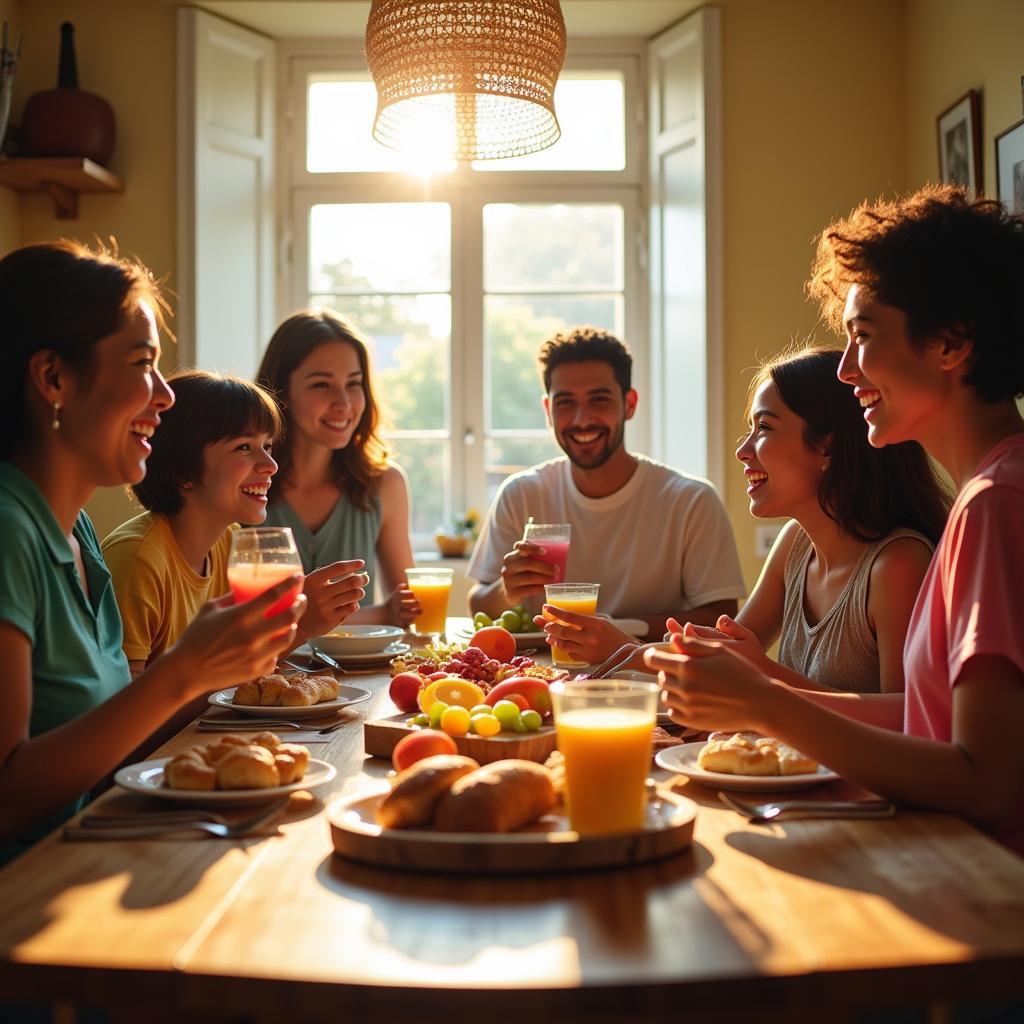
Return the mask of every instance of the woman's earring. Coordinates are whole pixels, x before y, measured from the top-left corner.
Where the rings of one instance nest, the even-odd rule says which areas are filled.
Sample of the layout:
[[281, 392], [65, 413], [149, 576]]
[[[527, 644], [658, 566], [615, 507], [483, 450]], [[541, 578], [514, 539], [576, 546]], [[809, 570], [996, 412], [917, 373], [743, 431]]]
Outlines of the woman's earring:
[[821, 472], [824, 473], [828, 471], [829, 465], [828, 463], [822, 463], [820, 467]]
[[53, 403], [52, 412], [52, 419], [51, 426], [53, 430], [59, 430], [61, 425], [59, 416], [61, 409], [61, 405], [59, 401], [55, 400]]

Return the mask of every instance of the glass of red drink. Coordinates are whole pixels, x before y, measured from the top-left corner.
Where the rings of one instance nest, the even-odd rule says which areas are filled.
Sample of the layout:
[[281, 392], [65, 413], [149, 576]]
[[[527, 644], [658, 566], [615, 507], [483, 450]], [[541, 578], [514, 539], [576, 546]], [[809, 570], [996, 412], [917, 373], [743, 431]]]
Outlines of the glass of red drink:
[[300, 578], [288, 592], [267, 611], [266, 617], [271, 617], [290, 607], [302, 589], [302, 564], [291, 529], [286, 527], [241, 528], [233, 534], [227, 572], [228, 582], [237, 605], [258, 596], [288, 577], [298, 574]]
[[552, 578], [551, 583], [561, 583], [566, 581], [566, 570], [571, 534], [571, 524], [539, 524], [530, 522], [525, 525], [523, 540], [543, 548], [543, 553], [535, 555], [536, 560], [550, 564], [556, 568], [556, 575]]

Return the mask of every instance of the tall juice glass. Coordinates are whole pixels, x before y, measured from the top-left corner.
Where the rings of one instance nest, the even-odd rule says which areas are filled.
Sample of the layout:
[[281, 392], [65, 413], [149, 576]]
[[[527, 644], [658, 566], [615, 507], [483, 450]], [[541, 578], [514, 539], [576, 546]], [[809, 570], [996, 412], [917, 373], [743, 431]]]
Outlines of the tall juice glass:
[[445, 632], [449, 597], [453, 579], [453, 570], [442, 568], [411, 568], [404, 570], [408, 584], [423, 609], [420, 615], [412, 624], [412, 631], [419, 635], [440, 635]]
[[[573, 612], [590, 615], [596, 615], [599, 584], [587, 583], [562, 583], [545, 585], [546, 603]], [[566, 667], [584, 667], [586, 663], [575, 660], [565, 651], [553, 643], [551, 649], [553, 664]], [[545, 612], [545, 618], [551, 621], [559, 621], [555, 615]]]
[[563, 583], [566, 579], [566, 570], [571, 534], [571, 524], [538, 524], [530, 522], [524, 528], [523, 540], [543, 547], [545, 553], [536, 555], [536, 560], [550, 564], [556, 568], [556, 576], [552, 579], [552, 583]]
[[637, 831], [643, 826], [646, 803], [645, 785], [652, 753], [652, 731], [655, 724], [658, 693], [657, 683], [617, 679], [555, 682], [551, 688], [558, 747], [565, 759], [566, 779], [565, 794], [571, 826], [581, 835]]
[[[244, 603], [258, 596], [288, 577], [297, 574], [302, 575], [303, 567], [291, 529], [286, 527], [239, 528], [233, 535], [227, 570], [227, 579], [236, 603]], [[294, 586], [265, 613], [268, 618], [290, 607], [302, 589], [303, 583], [301, 577]]]

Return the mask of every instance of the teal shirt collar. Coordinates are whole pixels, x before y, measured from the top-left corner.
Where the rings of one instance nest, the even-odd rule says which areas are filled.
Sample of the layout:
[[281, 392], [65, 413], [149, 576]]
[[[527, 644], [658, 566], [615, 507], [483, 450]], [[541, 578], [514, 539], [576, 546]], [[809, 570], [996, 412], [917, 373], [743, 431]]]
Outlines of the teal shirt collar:
[[5, 460], [0, 462], [0, 489], [8, 494], [29, 513], [56, 564], [74, 564], [74, 558], [71, 546], [56, 520], [52, 509], [34, 482], [12, 463]]

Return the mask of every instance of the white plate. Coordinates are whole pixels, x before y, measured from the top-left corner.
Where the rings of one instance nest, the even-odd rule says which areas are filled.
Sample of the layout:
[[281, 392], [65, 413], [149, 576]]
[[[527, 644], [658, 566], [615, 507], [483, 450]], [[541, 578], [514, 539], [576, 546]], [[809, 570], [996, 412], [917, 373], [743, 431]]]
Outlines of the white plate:
[[[399, 654], [408, 654], [412, 649], [412, 645], [403, 643], [393, 643], [374, 654], [340, 654], [332, 656], [339, 665], [385, 665], [393, 658], [397, 658]], [[330, 671], [324, 663], [314, 656], [308, 644], [303, 644], [293, 650], [289, 657], [296, 654], [310, 663], [309, 672]]]
[[163, 768], [171, 758], [160, 758], [127, 766], [119, 770], [114, 777], [115, 783], [132, 792], [172, 801], [208, 805], [241, 805], [265, 802], [289, 793], [316, 788], [332, 780], [338, 772], [334, 766], [321, 760], [311, 759], [304, 777], [301, 781], [289, 785], [260, 789], [202, 791], [166, 788], [163, 784]]
[[748, 776], [707, 771], [697, 765], [698, 752], [705, 746], [705, 741], [681, 744], [658, 751], [655, 757], [656, 764], [669, 771], [686, 776], [693, 781], [713, 788], [740, 791], [776, 791], [801, 789], [822, 783], [837, 780], [840, 776], [823, 766], [819, 766], [818, 772], [792, 775]]
[[345, 685], [339, 685], [339, 694], [336, 699], [306, 706], [256, 706], [235, 704], [232, 699], [237, 688], [233, 687], [212, 693], [208, 699], [209, 704], [215, 707], [233, 711], [246, 717], [283, 718], [312, 718], [325, 716], [352, 705], [369, 699], [371, 695], [369, 691], [362, 688]]
[[390, 645], [397, 642], [406, 635], [402, 628], [390, 625], [366, 625], [354, 624], [341, 626], [333, 632], [313, 638], [318, 647], [334, 657], [349, 655], [365, 656], [369, 654], [378, 654]]

